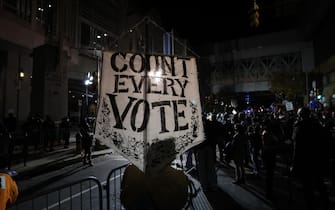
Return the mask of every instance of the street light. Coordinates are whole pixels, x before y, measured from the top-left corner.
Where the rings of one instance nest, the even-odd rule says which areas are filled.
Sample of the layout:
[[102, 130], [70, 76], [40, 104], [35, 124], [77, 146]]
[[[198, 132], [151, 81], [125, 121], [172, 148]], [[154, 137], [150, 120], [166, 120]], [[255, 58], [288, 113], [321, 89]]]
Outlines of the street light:
[[91, 72], [88, 72], [86, 76], [86, 78], [84, 82], [86, 91], [85, 95], [86, 103], [85, 102], [86, 108], [86, 115], [88, 111], [88, 87], [89, 85], [93, 84], [93, 74], [92, 76]]
[[23, 79], [25, 75], [23, 71], [21, 70], [19, 73], [19, 78], [22, 79]]
[[18, 121], [19, 119], [19, 114], [20, 98], [20, 93], [22, 82], [23, 79], [25, 75], [22, 69], [20, 69], [18, 73], [17, 89], [17, 97], [16, 112], [16, 117]]

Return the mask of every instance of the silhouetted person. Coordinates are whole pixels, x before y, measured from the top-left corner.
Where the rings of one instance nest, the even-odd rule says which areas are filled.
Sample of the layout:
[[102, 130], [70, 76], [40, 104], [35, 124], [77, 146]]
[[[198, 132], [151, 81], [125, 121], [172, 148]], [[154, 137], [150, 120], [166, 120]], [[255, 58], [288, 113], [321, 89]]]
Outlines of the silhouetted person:
[[247, 149], [246, 151], [247, 145], [247, 140], [243, 126], [241, 123], [237, 122], [238, 123], [234, 124], [235, 133], [233, 137], [232, 143], [233, 147], [232, 156], [232, 160], [234, 161], [235, 167], [235, 179], [234, 184], [244, 184], [245, 182], [245, 170], [244, 166], [246, 155]]
[[221, 127], [220, 132], [220, 138], [218, 141], [219, 157], [219, 161], [223, 163], [225, 162], [225, 156], [224, 152], [225, 148], [225, 145], [232, 140], [232, 136], [234, 132], [234, 130], [233, 126], [230, 122], [229, 116], [226, 112], [223, 116], [223, 118], [220, 127]]
[[266, 197], [271, 200], [275, 199], [274, 198], [273, 189], [274, 176], [276, 163], [277, 149], [279, 141], [274, 131], [275, 127], [273, 127], [270, 121], [271, 120], [265, 120], [265, 121], [262, 126], [263, 131], [261, 136], [262, 142], [262, 158], [265, 170], [265, 187]]
[[90, 131], [90, 129], [88, 123], [84, 122], [81, 125], [80, 131], [82, 143], [82, 147], [84, 151], [83, 162], [84, 164], [88, 164], [92, 166], [93, 165], [91, 156], [92, 150], [93, 136]]
[[[146, 163], [144, 172], [142, 171], [134, 165], [130, 164], [124, 171], [121, 183], [120, 201], [126, 210], [182, 210], [186, 206], [189, 196], [188, 187], [189, 181], [187, 176], [182, 170], [176, 169], [171, 167], [171, 160], [175, 159], [176, 154], [175, 147], [175, 140], [171, 138], [151, 144], [148, 149]], [[161, 152], [161, 148], [165, 148], [164, 152]]]
[[217, 177], [215, 168], [216, 156], [215, 152], [216, 150], [218, 132], [222, 132], [218, 128], [217, 121], [207, 120], [207, 118], [204, 122], [205, 140], [194, 148], [194, 151], [196, 151], [197, 168], [199, 176], [199, 180], [201, 184], [204, 191], [210, 191], [217, 190]]
[[9, 133], [14, 135], [14, 134], [16, 130], [17, 125], [17, 121], [14, 115], [12, 114], [14, 113], [9, 113], [7, 117], [5, 118], [4, 123], [5, 126], [7, 130], [8, 133], [9, 131]]
[[41, 143], [41, 137], [42, 121], [40, 117], [36, 114], [32, 116], [31, 129], [31, 134], [32, 144], [34, 145], [34, 149], [37, 150], [38, 150]]
[[1, 144], [0, 151], [0, 159], [4, 161], [0, 161], [0, 168], [3, 167], [3, 168], [7, 167], [8, 162], [7, 157], [8, 159], [8, 149], [9, 145], [7, 132], [5, 127], [1, 121], [0, 124], [0, 146]]
[[5, 129], [7, 133], [8, 147], [7, 165], [8, 169], [12, 168], [11, 167], [11, 164], [13, 152], [15, 144], [15, 133], [17, 125], [17, 121], [13, 114], [14, 113], [9, 113], [7, 117], [5, 118], [4, 123]]
[[26, 164], [28, 153], [28, 148], [30, 144], [30, 143], [34, 141], [33, 138], [32, 133], [33, 127], [33, 118], [30, 114], [25, 122], [24, 121], [23, 128], [24, 133], [23, 144], [23, 151], [24, 167]]
[[54, 142], [56, 138], [56, 127], [54, 122], [49, 115], [46, 115], [46, 117], [43, 123], [44, 137], [44, 149], [46, 150], [49, 145], [49, 151], [53, 151], [54, 149]]
[[82, 149], [82, 137], [80, 133], [81, 132], [77, 132], [75, 136], [76, 142], [76, 153], [79, 154], [81, 153]]
[[[225, 117], [225, 122], [223, 125], [222, 131], [224, 148], [223, 147], [223, 154], [221, 154], [220, 155], [220, 161], [224, 162], [225, 164], [229, 164], [231, 160], [231, 154], [227, 154], [230, 153], [228, 147], [232, 145], [229, 144], [231, 144], [234, 133], [234, 126], [231, 121], [231, 120], [228, 116], [228, 114], [226, 114]], [[221, 157], [224, 153], [226, 155], [223, 157]]]
[[254, 175], [258, 175], [260, 171], [260, 162], [259, 158], [260, 156], [260, 152], [262, 148], [261, 131], [261, 126], [259, 122], [254, 122], [257, 120], [253, 120], [255, 121], [250, 125], [248, 126], [247, 133], [248, 140], [249, 150], [250, 155], [253, 168], [253, 173]]
[[317, 198], [315, 194], [315, 190], [317, 189], [320, 195], [323, 207], [326, 207], [328, 204], [328, 196], [322, 175], [326, 165], [328, 161], [326, 159], [324, 152], [325, 146], [324, 142], [323, 129], [320, 123], [315, 119], [311, 118], [311, 113], [309, 109], [305, 107], [298, 109], [298, 115], [299, 119], [295, 125], [292, 138], [294, 143], [293, 160], [292, 171], [294, 175], [298, 178], [302, 185], [305, 199], [306, 203], [306, 209], [317, 209]]
[[70, 118], [68, 117], [64, 117], [61, 122], [60, 126], [61, 132], [61, 136], [64, 141], [64, 148], [68, 148], [69, 147], [70, 131]]

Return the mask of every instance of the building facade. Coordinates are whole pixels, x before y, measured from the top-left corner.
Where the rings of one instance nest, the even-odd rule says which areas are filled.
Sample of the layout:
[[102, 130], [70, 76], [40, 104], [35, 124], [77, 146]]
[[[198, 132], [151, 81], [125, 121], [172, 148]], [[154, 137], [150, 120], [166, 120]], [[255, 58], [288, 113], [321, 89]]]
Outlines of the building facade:
[[218, 95], [225, 100], [234, 99], [244, 99], [239, 103], [252, 103], [258, 105], [269, 105], [275, 101], [275, 87], [278, 92], [292, 92], [293, 98], [301, 101], [308, 91], [305, 86], [308, 82], [308, 75], [314, 67], [313, 43], [311, 42], [302, 40], [296, 30], [289, 30], [237, 39], [219, 43], [214, 43], [208, 47], [211, 53], [202, 59], [210, 69], [206, 79], [210, 85], [208, 89], [207, 95]]
[[[83, 84], [87, 72], [97, 72], [97, 61], [102, 49], [108, 49], [112, 43], [122, 31], [121, 27], [126, 19], [127, 1], [108, 1], [102, 0], [94, 2], [74, 0], [69, 1], [57, 0], [0, 0], [0, 25], [2, 29], [0, 33], [0, 74], [1, 83], [0, 88], [2, 96], [0, 100], [0, 117], [4, 118], [10, 111], [22, 122], [31, 114], [38, 114], [42, 117], [49, 115], [56, 121], [69, 114], [68, 95], [71, 87], [78, 81]], [[80, 84], [83, 90], [79, 90], [81, 94], [85, 94], [85, 86]], [[25, 73], [23, 77], [19, 77], [21, 72]], [[79, 85], [74, 85], [77, 90]]]
[[[49, 115], [56, 121], [67, 115], [79, 121], [85, 115], [95, 115], [96, 105], [98, 101], [100, 70], [103, 50], [114, 50], [126, 52], [143, 52], [155, 54], [166, 54], [198, 57], [199, 81], [202, 98], [212, 94], [239, 97], [250, 102], [273, 96], [268, 92], [281, 91], [281, 86], [290, 86], [289, 93], [297, 98], [305, 97], [305, 103], [312, 88], [322, 93], [329, 106], [333, 106], [335, 97], [334, 78], [334, 55], [335, 43], [332, 38], [335, 32], [332, 26], [334, 3], [330, 0], [318, 2], [304, 1], [302, 12], [296, 15], [301, 19], [298, 24], [286, 30], [279, 30], [217, 43], [206, 44], [199, 56], [189, 48], [187, 42], [178, 38], [173, 32], [168, 32], [161, 27], [159, 14], [154, 11], [149, 12], [150, 18], [141, 16], [132, 11], [132, 6], [128, 1], [118, 0], [102, 0], [96, 1], [78, 0], [0, 0], [0, 77], [0, 118], [4, 118], [9, 112], [14, 113], [20, 121], [24, 121], [30, 114]], [[282, 17], [295, 10], [283, 8], [290, 2], [297, 8], [301, 6], [298, 0], [284, 0], [285, 4], [277, 5], [277, 10], [264, 10]], [[276, 11], [288, 11], [282, 15]]]
[[[204, 47], [201, 56], [201, 67], [203, 78], [202, 85], [203, 99], [214, 94], [223, 100], [238, 99], [243, 104], [257, 102], [268, 104], [278, 99], [283, 101], [283, 95], [278, 93], [285, 92], [284, 97], [297, 101], [299, 106], [308, 105], [311, 100], [317, 100], [324, 107], [335, 109], [334, 55], [335, 49], [333, 22], [335, 16], [331, 11], [335, 7], [335, 3], [330, 0], [316, 2], [311, 0], [306, 1], [292, 0], [278, 1], [268, 4], [264, 3], [260, 7], [260, 28], [253, 30], [258, 32], [252, 35], [246, 35], [227, 41], [209, 44]], [[266, 23], [269, 30], [262, 28]]]
[[[125, 52], [143, 52], [155, 54], [169, 54], [184, 55], [195, 54], [187, 47], [185, 40], [178, 40], [173, 34], [166, 31], [159, 24], [159, 14], [152, 10], [147, 18], [133, 11], [132, 6], [125, 0], [100, 0], [96, 1], [84, 0], [0, 0], [0, 25], [2, 29], [0, 33], [0, 89], [2, 96], [0, 100], [0, 118], [4, 118], [11, 111], [22, 123], [31, 114], [38, 114], [43, 118], [48, 114], [55, 122], [68, 115], [76, 121], [80, 121], [83, 117], [95, 115], [96, 107], [98, 100], [100, 72], [103, 50], [115, 50]], [[168, 38], [168, 43], [163, 42], [164, 36]], [[24, 77], [19, 77], [19, 72], [24, 72]]]
[[[32, 53], [34, 48], [45, 43], [45, 18], [41, 14], [40, 8], [41, 1], [18, 1], [0, 0], [0, 24], [1, 28], [0, 33], [0, 90], [1, 94], [0, 101], [0, 118], [3, 119], [10, 111], [21, 120], [26, 119], [31, 107], [31, 87], [33, 67], [33, 62]], [[25, 75], [18, 75], [21, 71]]]
[[313, 40], [315, 59], [315, 67], [312, 71], [316, 74], [319, 75], [320, 79], [316, 84], [316, 89], [324, 102], [327, 108], [334, 110], [335, 108], [335, 38], [335, 30], [333, 26], [334, 24], [335, 16], [333, 12], [335, 8], [335, 1], [328, 1], [317, 2], [313, 1], [309, 1], [308, 7], [306, 9], [306, 16], [310, 19], [309, 24], [304, 24], [303, 30], [306, 39], [311, 39]]

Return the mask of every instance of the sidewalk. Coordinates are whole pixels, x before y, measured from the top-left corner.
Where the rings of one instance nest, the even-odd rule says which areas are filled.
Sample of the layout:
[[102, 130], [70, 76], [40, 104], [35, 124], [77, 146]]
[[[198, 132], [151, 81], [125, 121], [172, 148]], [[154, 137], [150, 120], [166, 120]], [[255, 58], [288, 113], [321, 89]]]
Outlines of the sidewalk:
[[275, 209], [271, 202], [267, 201], [263, 195], [259, 191], [255, 190], [250, 191], [252, 184], [248, 183], [248, 179], [246, 185], [239, 185], [233, 184], [234, 178], [233, 170], [235, 170], [229, 166], [231, 168], [220, 166], [217, 169], [218, 184], [220, 188], [236, 202], [237, 202], [242, 209], [249, 210], [266, 210]]
[[[54, 151], [50, 152], [46, 152], [42, 155], [31, 151], [25, 166], [23, 160], [18, 163], [12, 165], [11, 169], [18, 173], [16, 179], [19, 180], [32, 177], [43, 174], [43, 173], [53, 171], [64, 167], [72, 164], [78, 162], [82, 161], [82, 153], [76, 153], [76, 146], [74, 142], [70, 142], [69, 148], [64, 148], [63, 145], [58, 145], [54, 147]], [[106, 154], [112, 153], [112, 149], [106, 149], [104, 150], [92, 151], [92, 158]]]
[[[259, 180], [252, 178], [247, 169], [247, 176], [253, 179], [247, 179], [247, 184], [243, 185], [239, 185], [233, 184], [234, 178], [234, 165], [225, 165], [221, 163], [217, 163], [216, 166], [217, 175], [217, 179], [219, 190], [215, 191], [205, 192], [207, 198], [211, 204], [213, 208], [219, 210], [223, 209], [228, 210], [266, 210], [279, 209], [268, 200], [264, 196], [258, 182]], [[182, 165], [180, 159], [177, 159], [172, 163], [179, 166], [183, 165], [184, 167], [186, 164], [186, 155], [182, 159], [184, 160]], [[190, 170], [190, 175], [197, 179], [197, 173], [196, 169]], [[193, 165], [197, 164], [196, 163], [193, 156]], [[286, 207], [281, 209], [287, 209]]]
[[[264, 171], [261, 171], [257, 177], [253, 174], [251, 169], [246, 168], [246, 184], [238, 185], [232, 183], [234, 175], [234, 167], [232, 163], [228, 165], [219, 165], [217, 168], [218, 181], [220, 188], [224, 190], [228, 194], [244, 209], [265, 209], [263, 210], [270, 209], [282, 210], [293, 209], [306, 209], [305, 201], [304, 200], [302, 187], [299, 181], [298, 181], [293, 177], [288, 177], [285, 172], [287, 166], [278, 160], [277, 161], [275, 172], [273, 191], [274, 189], [274, 197], [272, 200], [268, 200], [265, 195], [265, 176]], [[330, 183], [325, 182], [329, 190], [330, 208], [326, 209], [335, 209], [335, 192], [331, 190]]]

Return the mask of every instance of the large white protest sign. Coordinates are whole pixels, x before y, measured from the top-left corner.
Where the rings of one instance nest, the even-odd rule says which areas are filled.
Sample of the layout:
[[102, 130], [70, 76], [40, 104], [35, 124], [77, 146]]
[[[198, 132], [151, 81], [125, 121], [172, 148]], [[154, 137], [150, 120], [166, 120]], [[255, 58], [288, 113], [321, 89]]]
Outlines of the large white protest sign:
[[101, 80], [101, 90], [100, 101], [96, 124], [95, 136], [101, 143], [111, 147], [134, 164], [143, 171], [160, 168], [171, 162], [179, 154], [202, 142], [204, 138], [198, 82], [196, 60], [192, 57], [186, 57], [136, 54], [113, 52], [103, 52], [103, 66]]

